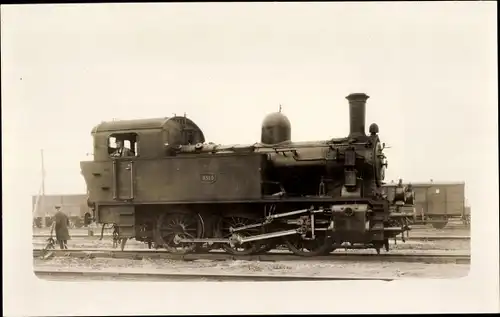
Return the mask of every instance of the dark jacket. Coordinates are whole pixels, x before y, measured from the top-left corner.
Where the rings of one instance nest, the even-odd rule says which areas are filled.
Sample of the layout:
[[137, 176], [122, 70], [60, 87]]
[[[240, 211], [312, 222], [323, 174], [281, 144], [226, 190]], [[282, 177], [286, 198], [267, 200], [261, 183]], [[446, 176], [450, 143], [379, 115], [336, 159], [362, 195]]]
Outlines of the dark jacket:
[[133, 151], [129, 149], [124, 147], [125, 148], [119, 148], [115, 150], [112, 154], [113, 157], [126, 157], [133, 156], [135, 155]]
[[69, 223], [69, 219], [67, 215], [61, 211], [59, 211], [54, 215], [55, 229], [56, 238], [58, 241], [63, 240], [70, 240], [69, 230], [68, 229]]

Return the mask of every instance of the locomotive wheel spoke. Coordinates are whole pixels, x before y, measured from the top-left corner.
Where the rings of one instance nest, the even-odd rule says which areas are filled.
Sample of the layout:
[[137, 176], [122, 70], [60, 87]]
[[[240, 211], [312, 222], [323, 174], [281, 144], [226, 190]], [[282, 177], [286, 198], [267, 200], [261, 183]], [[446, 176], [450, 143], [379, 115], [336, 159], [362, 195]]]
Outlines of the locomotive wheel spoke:
[[[221, 218], [217, 227], [218, 231], [218, 236], [224, 238], [229, 238], [232, 234], [229, 230], [230, 227], [235, 228], [251, 224], [255, 222], [253, 219], [245, 217], [234, 216], [230, 216]], [[228, 244], [223, 244], [222, 247], [226, 252], [236, 255], [247, 255], [255, 253], [261, 250], [262, 245], [258, 242], [249, 242], [241, 245], [232, 247]], [[259, 228], [246, 229], [248, 230], [239, 231], [238, 234], [245, 237], [246, 236], [257, 235], [261, 233], [261, 229]]]
[[182, 243], [175, 241], [178, 239], [201, 238], [203, 234], [203, 225], [199, 214], [168, 213], [164, 213], [158, 218], [157, 225], [157, 243], [171, 253], [184, 254], [194, 251], [197, 246], [195, 243]]

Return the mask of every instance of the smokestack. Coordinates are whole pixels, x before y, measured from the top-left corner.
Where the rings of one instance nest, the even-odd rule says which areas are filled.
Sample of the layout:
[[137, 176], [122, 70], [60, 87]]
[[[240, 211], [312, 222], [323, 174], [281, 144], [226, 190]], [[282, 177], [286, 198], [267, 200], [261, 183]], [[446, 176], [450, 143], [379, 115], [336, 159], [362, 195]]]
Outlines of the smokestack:
[[363, 93], [353, 93], [346, 97], [349, 102], [350, 126], [350, 132], [349, 137], [355, 137], [366, 136], [365, 131], [366, 100], [370, 97]]

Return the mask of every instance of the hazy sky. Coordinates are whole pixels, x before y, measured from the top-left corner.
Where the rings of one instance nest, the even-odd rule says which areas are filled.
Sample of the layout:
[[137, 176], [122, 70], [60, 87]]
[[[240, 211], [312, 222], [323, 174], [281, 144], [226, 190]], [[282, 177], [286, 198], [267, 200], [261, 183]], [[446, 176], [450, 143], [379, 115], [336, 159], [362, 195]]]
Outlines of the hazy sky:
[[11, 178], [3, 186], [27, 197], [37, 193], [40, 183], [40, 148], [45, 150], [46, 194], [84, 193], [85, 186], [79, 170], [79, 161], [89, 159], [85, 154], [92, 152], [91, 128], [103, 120], [161, 117], [187, 113], [203, 130], [208, 141], [219, 143], [252, 143], [260, 139], [260, 125], [265, 115], [278, 109], [280, 103], [292, 123], [292, 140], [303, 141], [346, 136], [349, 130], [347, 94], [363, 91], [369, 95], [366, 128], [373, 122], [379, 123], [381, 139], [393, 148], [387, 150], [389, 165], [387, 180], [400, 177], [410, 181], [466, 181], [467, 195], [472, 204], [478, 203], [484, 192], [485, 180], [498, 176], [497, 169], [488, 171], [487, 166], [497, 167], [497, 80], [496, 3], [409, 3], [377, 3], [241, 4], [130, 4], [2, 6], [1, 16], [2, 86], [2, 137], [4, 175]]

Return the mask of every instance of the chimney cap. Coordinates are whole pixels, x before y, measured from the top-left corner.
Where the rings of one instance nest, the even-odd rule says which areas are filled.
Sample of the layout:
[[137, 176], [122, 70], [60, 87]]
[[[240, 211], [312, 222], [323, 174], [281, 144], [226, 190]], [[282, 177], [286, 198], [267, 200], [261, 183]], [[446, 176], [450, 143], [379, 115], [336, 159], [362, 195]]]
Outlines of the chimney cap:
[[369, 98], [370, 98], [367, 94], [363, 93], [351, 93], [345, 98], [348, 99], [350, 101], [365, 101]]

